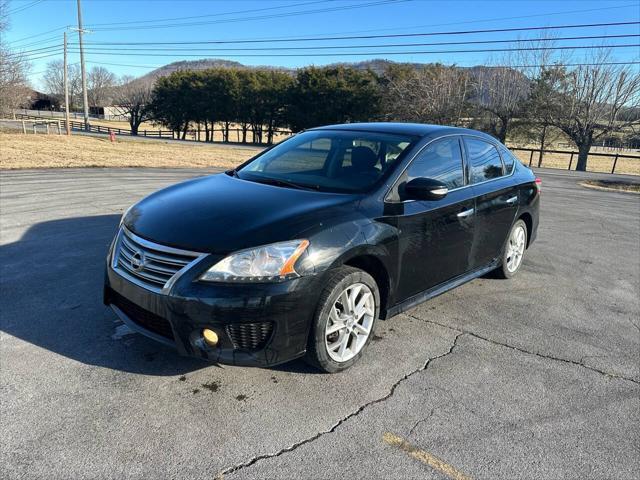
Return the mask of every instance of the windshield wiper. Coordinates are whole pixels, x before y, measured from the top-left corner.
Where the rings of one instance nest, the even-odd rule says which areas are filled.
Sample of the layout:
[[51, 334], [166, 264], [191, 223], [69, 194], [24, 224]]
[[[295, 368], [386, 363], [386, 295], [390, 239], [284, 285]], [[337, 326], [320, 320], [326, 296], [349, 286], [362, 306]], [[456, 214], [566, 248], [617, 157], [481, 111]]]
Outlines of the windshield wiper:
[[258, 178], [253, 176], [250, 180], [266, 184], [287, 187], [304, 190], [308, 190], [315, 191], [319, 190], [319, 186], [305, 185], [296, 183], [286, 180], [267, 177], [262, 177]]

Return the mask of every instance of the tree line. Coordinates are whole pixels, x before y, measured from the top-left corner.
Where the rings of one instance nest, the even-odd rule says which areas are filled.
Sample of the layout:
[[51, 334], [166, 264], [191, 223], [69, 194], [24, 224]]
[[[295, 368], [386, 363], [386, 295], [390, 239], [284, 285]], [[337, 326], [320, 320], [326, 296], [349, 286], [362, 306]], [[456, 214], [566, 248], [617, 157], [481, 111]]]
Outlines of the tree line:
[[217, 123], [222, 126], [223, 140], [228, 141], [231, 125], [237, 125], [241, 132], [243, 142], [272, 143], [277, 129], [300, 130], [318, 125], [371, 119], [380, 114], [380, 96], [377, 77], [371, 72], [339, 66], [322, 68], [310, 67], [298, 70], [295, 74], [271, 69], [243, 69], [215, 68], [197, 71], [178, 71], [157, 80], [153, 90], [150, 114], [154, 119], [185, 135], [196, 123], [204, 128], [207, 141], [213, 140], [212, 129]]
[[242, 130], [242, 142], [272, 143], [276, 129], [287, 128], [294, 132], [319, 125], [363, 121], [402, 121], [463, 126], [486, 131], [504, 143], [510, 137], [538, 143], [541, 149], [561, 137], [575, 144], [578, 151], [577, 169], [585, 171], [590, 147], [605, 140], [614, 141], [620, 136], [637, 137], [634, 127], [640, 126], [640, 75], [629, 66], [611, 64], [607, 51], [601, 51], [593, 62], [570, 67], [537, 59], [536, 68], [509, 66], [509, 60], [499, 67], [462, 68], [437, 64], [420, 65], [390, 64], [380, 73], [348, 66], [306, 67], [293, 73], [267, 69], [243, 69], [217, 68], [195, 71], [178, 71], [157, 80], [151, 94], [148, 116], [185, 135], [195, 125], [203, 125], [207, 140], [213, 140], [213, 125], [221, 125], [224, 140], [229, 141], [229, 129], [235, 124]]

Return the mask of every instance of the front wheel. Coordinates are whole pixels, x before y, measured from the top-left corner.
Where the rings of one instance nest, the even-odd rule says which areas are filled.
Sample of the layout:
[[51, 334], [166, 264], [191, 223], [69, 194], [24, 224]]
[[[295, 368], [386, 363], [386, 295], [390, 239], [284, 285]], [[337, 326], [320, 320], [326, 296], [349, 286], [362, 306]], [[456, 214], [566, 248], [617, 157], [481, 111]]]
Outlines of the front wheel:
[[311, 328], [305, 360], [325, 372], [334, 373], [347, 369], [357, 361], [371, 340], [379, 313], [380, 297], [376, 281], [364, 271], [351, 267], [343, 266], [333, 271], [321, 295]]
[[521, 266], [524, 255], [526, 249], [528, 232], [526, 224], [523, 220], [519, 219], [514, 224], [511, 229], [504, 248], [501, 267], [497, 270], [501, 277], [507, 279], [512, 277], [517, 274]]

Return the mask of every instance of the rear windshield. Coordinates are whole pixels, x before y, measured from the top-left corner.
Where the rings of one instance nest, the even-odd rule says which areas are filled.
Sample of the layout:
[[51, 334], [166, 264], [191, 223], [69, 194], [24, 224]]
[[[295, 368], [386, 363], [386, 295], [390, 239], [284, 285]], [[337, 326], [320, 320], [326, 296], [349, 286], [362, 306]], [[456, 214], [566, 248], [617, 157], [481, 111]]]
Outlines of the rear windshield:
[[322, 191], [343, 192], [363, 192], [368, 190], [381, 179], [389, 174], [400, 160], [402, 155], [416, 139], [416, 137], [400, 135], [366, 132], [318, 130], [301, 133], [267, 151], [236, 172], [241, 179], [295, 188], [308, 188]]

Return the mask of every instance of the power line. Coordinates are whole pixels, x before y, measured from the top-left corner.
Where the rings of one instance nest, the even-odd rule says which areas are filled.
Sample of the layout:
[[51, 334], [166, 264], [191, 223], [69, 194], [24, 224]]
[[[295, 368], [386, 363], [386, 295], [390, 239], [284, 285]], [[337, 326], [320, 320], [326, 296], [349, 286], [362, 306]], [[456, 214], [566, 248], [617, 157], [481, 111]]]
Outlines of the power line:
[[[404, 30], [414, 28], [430, 28], [444, 26], [494, 22], [499, 21], [530, 18], [563, 15], [575, 13], [584, 13], [596, 11], [610, 10], [637, 7], [637, 4], [630, 4], [608, 7], [603, 7], [590, 9], [570, 10], [551, 12], [521, 16], [501, 17], [485, 19], [458, 22], [454, 22], [403, 27], [383, 28], [343, 32], [336, 32], [328, 34], [315, 34], [311, 37], [319, 36], [320, 37], [328, 35], [340, 35], [350, 33], [356, 33], [386, 31], [399, 29]], [[62, 26], [41, 33], [18, 39], [8, 42], [12, 45], [18, 43], [48, 34], [52, 32], [63, 30], [69, 26]], [[278, 37], [271, 39], [252, 39], [255, 40], [264, 40], [268, 41], [281, 40], [286, 40], [293, 37]], [[44, 43], [49, 40], [43, 40]]]
[[61, 50], [57, 52], [39, 56], [33, 57], [28, 57], [27, 59], [30, 61], [38, 60], [40, 59], [47, 58], [55, 56], [58, 56], [62, 54], [62, 48]]
[[346, 5], [335, 7], [329, 7], [320, 9], [299, 11], [265, 15], [227, 19], [195, 22], [140, 26], [131, 28], [129, 27], [119, 27], [93, 28], [94, 31], [143, 30], [192, 26], [209, 25], [214, 24], [229, 23], [233, 23], [256, 20], [287, 17], [329, 12], [349, 10], [381, 5], [401, 3], [412, 1], [413, 0], [378, 0], [378, 1], [354, 5]]
[[[220, 40], [198, 41], [164, 42], [85, 42], [85, 45], [92, 47], [94, 52], [100, 50], [95, 46], [125, 46], [148, 45], [152, 46], [171, 45], [212, 45], [238, 43], [262, 43], [272, 41], [276, 42], [335, 40], [370, 38], [387, 38], [416, 37], [442, 35], [461, 35], [481, 33], [492, 33], [510, 31], [520, 31], [567, 28], [584, 28], [596, 26], [638, 25], [640, 22], [616, 22], [614, 23], [561, 25], [542, 27], [528, 27], [497, 29], [445, 32], [430, 32], [403, 34], [373, 35], [361, 36], [313, 38], [258, 40]], [[568, 37], [528, 39], [489, 40], [450, 42], [417, 43], [407, 44], [394, 44], [394, 46], [424, 46], [480, 44], [523, 42], [559, 41], [585, 39], [626, 38], [633, 35], [589, 35]], [[387, 47], [387, 45], [357, 45], [353, 46], [343, 45], [322, 47], [291, 47], [281, 48], [277, 47], [242, 49], [234, 48], [225, 50], [283, 50], [320, 49], [369, 48]], [[37, 48], [23, 52], [26, 53], [40, 51], [49, 48], [57, 48], [58, 44]], [[147, 49], [138, 48], [130, 50], [142, 51]], [[173, 50], [164, 47], [162, 51]], [[183, 51], [180, 49], [172, 49], [176, 51]], [[206, 50], [202, 48], [197, 50]]]
[[24, 41], [33, 39], [34, 38], [46, 35], [50, 33], [60, 31], [65, 29], [69, 27], [67, 26], [62, 26], [64, 27], [60, 27], [49, 30], [38, 34], [32, 35], [15, 40], [11, 42], [8, 43], [12, 45], [13, 45], [17, 43], [20, 43]]
[[94, 65], [99, 65], [118, 66], [129, 67], [144, 68], [157, 69], [163, 67], [161, 66], [140, 65], [138, 64], [122, 64], [118, 63], [96, 62], [88, 61], [85, 63], [88, 63]]
[[45, 0], [36, 0], [28, 4], [15, 8], [11, 10], [10, 10], [3, 15], [4, 17], [8, 17], [10, 15], [21, 12], [39, 4], [43, 2]]
[[226, 40], [188, 41], [164, 42], [88, 42], [84, 45], [183, 45], [206, 44], [251, 43], [270, 43], [293, 42], [318, 41], [348, 40], [359, 39], [392, 38], [399, 38], [433, 36], [448, 35], [463, 35], [487, 33], [496, 33], [550, 30], [618, 26], [639, 25], [640, 21], [632, 21], [630, 22], [617, 22], [582, 24], [556, 25], [552, 26], [517, 27], [493, 29], [470, 30], [435, 32], [425, 32], [400, 34], [367, 35], [345, 36], [331, 36], [311, 38], [307, 37], [276, 38], [266, 39]]
[[[585, 45], [542, 47], [507, 48], [491, 49], [448, 50], [412, 51], [376, 52], [343, 52], [321, 53], [280, 53], [266, 54], [262, 53], [252, 54], [226, 54], [225, 57], [306, 57], [349, 56], [406, 55], [434, 54], [453, 53], [490, 53], [503, 52], [526, 51], [564, 50], [583, 49], [606, 49], [621, 48], [640, 47], [640, 43], [634, 44], [617, 44], [604, 46], [602, 45]], [[118, 52], [96, 52], [92, 50], [87, 50], [95, 55], [124, 56], [145, 56], [172, 57], [177, 55], [170, 53], [140, 53]], [[182, 57], [201, 57], [201, 54], [181, 54]], [[78, 53], [77, 49], [74, 53]]]
[[60, 34], [39, 41], [31, 42], [23, 45], [15, 46], [10, 47], [16, 49], [23, 49], [36, 46], [40, 46], [44, 47], [47, 46], [51, 46], [52, 41], [56, 44], [60, 43]]
[[314, 50], [361, 48], [380, 48], [403, 47], [430, 46], [463, 45], [516, 43], [547, 42], [577, 40], [583, 40], [623, 38], [639, 38], [640, 34], [622, 34], [620, 35], [605, 35], [583, 36], [527, 39], [481, 40], [469, 41], [447, 42], [417, 43], [351, 45], [344, 45], [285, 47], [247, 47], [237, 48], [233, 47], [219, 48], [195, 48], [191, 47], [187, 48], [169, 48], [165, 47], [157, 48], [145, 48], [141, 47], [131, 48], [109, 47], [102, 48], [91, 46], [89, 50], [93, 52], [102, 51], [173, 51], [182, 52], [186, 51], [190, 52], [199, 51], [211, 52], [220, 51], [265, 51]]
[[57, 43], [59, 44], [28, 50], [19, 50], [11, 53], [8, 55], [17, 55], [32, 54], [36, 54], [39, 52], [43, 53], [45, 51], [49, 51], [55, 49], [57, 49], [61, 47], [60, 43]]
[[312, 1], [285, 5], [267, 7], [263, 8], [220, 13], [181, 17], [176, 17], [160, 19], [146, 20], [142, 20], [123, 22], [99, 23], [87, 24], [86, 27], [114, 26], [112, 25], [130, 25], [142, 23], [149, 23], [192, 19], [197, 18], [217, 17], [222, 16], [246, 13], [253, 13], [263, 11], [267, 11], [285, 8], [291, 8], [299, 6], [304, 6], [321, 3], [334, 2], [338, 0], [316, 0]]
[[[608, 7], [602, 7], [598, 8], [551, 12], [527, 15], [494, 18], [434, 24], [420, 25], [416, 25], [404, 27], [383, 28], [343, 32], [339, 32], [311, 35], [312, 36], [337, 35], [359, 33], [380, 32], [394, 30], [407, 30], [419, 28], [430, 28], [446, 26], [485, 23], [509, 20], [518, 20], [539, 17], [545, 17], [578, 13], [587, 13], [597, 11], [630, 8], [632, 7], [637, 9], [638, 3], [622, 5]], [[289, 38], [285, 36], [276, 38]]]

